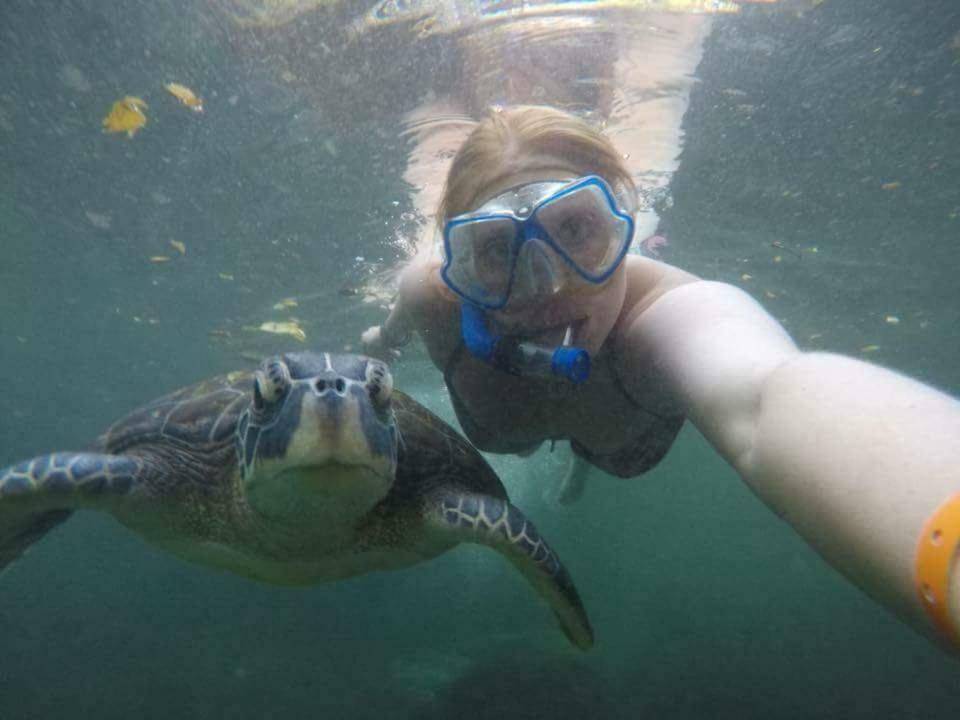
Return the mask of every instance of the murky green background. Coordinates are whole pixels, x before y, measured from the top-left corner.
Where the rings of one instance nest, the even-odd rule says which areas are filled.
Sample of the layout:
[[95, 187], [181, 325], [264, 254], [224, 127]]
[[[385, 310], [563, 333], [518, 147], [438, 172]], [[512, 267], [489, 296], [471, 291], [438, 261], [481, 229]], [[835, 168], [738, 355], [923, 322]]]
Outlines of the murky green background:
[[[582, 503], [562, 513], [542, 500], [564, 471], [564, 453], [492, 459], [512, 494], [559, 551], [577, 582], [597, 634], [597, 648], [585, 655], [569, 650], [548, 612], [516, 573], [492, 553], [465, 547], [425, 566], [304, 590], [276, 589], [189, 566], [152, 549], [107, 518], [80, 513], [0, 578], [0, 718], [567, 718], [955, 718], [960, 704], [960, 667], [848, 585], [757, 501], [690, 427], [663, 464], [642, 481], [596, 478]], [[442, 58], [442, 40], [415, 43], [398, 31], [329, 55], [329, 92], [320, 104], [301, 97], [203, 2], [5, 0], [0, 6], [0, 302], [0, 466], [47, 450], [80, 448], [104, 426], [140, 402], [213, 373], [250, 364], [240, 353], [268, 353], [297, 343], [243, 328], [294, 314], [317, 349], [342, 350], [383, 311], [346, 290], [399, 256], [391, 240], [410, 203], [400, 178], [406, 150], [398, 120], [423, 82], [425, 57]], [[737, 283], [754, 293], [805, 346], [862, 355], [956, 393], [960, 388], [960, 290], [960, 8], [954, 0], [828, 0], [808, 14], [751, 12], [718, 20], [708, 42], [685, 123], [687, 140], [670, 207], [664, 207], [665, 259], [709, 277]], [[438, 375], [415, 347], [395, 370], [400, 386], [449, 419], [452, 415]], [[110, 103], [128, 93], [147, 101], [149, 125], [132, 140], [99, 132]], [[162, 90], [169, 80], [185, 81], [204, 96], [206, 113], [194, 117]], [[286, 316], [272, 305], [292, 295], [301, 305]]]

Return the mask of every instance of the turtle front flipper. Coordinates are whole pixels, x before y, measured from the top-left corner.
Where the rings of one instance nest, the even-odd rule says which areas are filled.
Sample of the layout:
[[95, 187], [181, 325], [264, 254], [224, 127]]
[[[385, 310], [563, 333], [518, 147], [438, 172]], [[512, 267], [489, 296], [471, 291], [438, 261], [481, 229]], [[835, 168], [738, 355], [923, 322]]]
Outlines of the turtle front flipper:
[[84, 507], [103, 508], [103, 502], [109, 498], [129, 494], [142, 470], [142, 463], [137, 459], [121, 456], [92, 453], [55, 453], [34, 458], [0, 470], [0, 571], [17, 558], [32, 544], [69, 517], [73, 510]]
[[484, 544], [498, 551], [514, 564], [552, 608], [564, 633], [574, 645], [583, 650], [589, 649], [593, 643], [593, 633], [582, 602], [570, 576], [552, 549], [522, 512], [507, 500], [479, 494], [443, 491], [433, 494], [427, 506], [429, 523], [445, 535], [452, 534], [458, 541]]

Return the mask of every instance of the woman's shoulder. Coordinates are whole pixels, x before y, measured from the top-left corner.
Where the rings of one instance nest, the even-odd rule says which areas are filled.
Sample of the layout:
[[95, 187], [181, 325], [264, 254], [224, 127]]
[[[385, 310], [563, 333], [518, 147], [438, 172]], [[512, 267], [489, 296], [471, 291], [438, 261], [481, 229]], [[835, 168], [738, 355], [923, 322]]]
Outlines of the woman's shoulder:
[[400, 272], [399, 291], [406, 305], [418, 315], [430, 316], [438, 311], [455, 308], [457, 304], [457, 298], [446, 286], [440, 276], [440, 263], [438, 259], [414, 259]]
[[667, 292], [682, 285], [698, 282], [700, 278], [681, 269], [656, 260], [639, 256], [628, 256], [626, 266], [626, 294], [622, 310], [612, 334], [613, 370], [621, 386], [634, 403], [641, 405], [650, 411], [665, 417], [673, 417], [682, 413], [678, 399], [665, 390], [666, 386], [659, 374], [661, 370], [651, 361], [650, 348], [638, 342], [632, 329], [645, 311]]
[[632, 325], [634, 320], [638, 317], [658, 299], [671, 289], [700, 280], [698, 276], [663, 262], [637, 255], [629, 255], [625, 261], [626, 283], [626, 293], [619, 320], [617, 324], [620, 329], [624, 330]]
[[459, 342], [459, 304], [455, 295], [446, 286], [439, 275], [440, 265], [439, 261], [428, 259], [411, 262], [401, 273], [399, 290], [401, 302], [408, 312], [414, 327], [423, 341], [435, 365], [441, 368], [445, 367], [449, 358]]

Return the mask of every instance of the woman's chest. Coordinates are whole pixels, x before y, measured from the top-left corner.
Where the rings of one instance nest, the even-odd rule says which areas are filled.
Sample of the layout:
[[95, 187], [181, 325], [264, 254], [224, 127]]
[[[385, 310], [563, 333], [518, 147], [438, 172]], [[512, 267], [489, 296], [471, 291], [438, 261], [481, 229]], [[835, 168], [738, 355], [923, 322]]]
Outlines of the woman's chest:
[[493, 370], [475, 358], [466, 355], [448, 379], [454, 392], [473, 423], [484, 431], [512, 441], [533, 444], [548, 439], [575, 439], [596, 453], [618, 449], [649, 426], [653, 418], [636, 402], [628, 396], [606, 365], [598, 363], [587, 382], [578, 386], [565, 381], [515, 376]]

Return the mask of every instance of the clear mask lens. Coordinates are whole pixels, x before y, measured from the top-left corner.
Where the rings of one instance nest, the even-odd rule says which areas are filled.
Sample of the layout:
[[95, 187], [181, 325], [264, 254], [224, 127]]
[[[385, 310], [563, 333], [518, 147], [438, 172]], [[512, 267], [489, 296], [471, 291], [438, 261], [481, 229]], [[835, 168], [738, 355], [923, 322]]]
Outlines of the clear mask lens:
[[481, 294], [492, 302], [504, 301], [509, 288], [511, 265], [518, 225], [511, 217], [491, 217], [471, 221], [460, 226], [450, 233], [448, 271], [449, 279], [460, 288], [469, 288], [471, 292]]
[[572, 264], [588, 276], [598, 276], [608, 271], [619, 256], [628, 232], [628, 224], [624, 219], [614, 214], [603, 191], [599, 186], [590, 184], [557, 198], [548, 200], [536, 210], [536, 218], [556, 246]]

